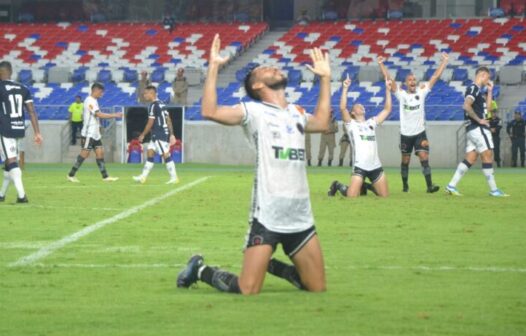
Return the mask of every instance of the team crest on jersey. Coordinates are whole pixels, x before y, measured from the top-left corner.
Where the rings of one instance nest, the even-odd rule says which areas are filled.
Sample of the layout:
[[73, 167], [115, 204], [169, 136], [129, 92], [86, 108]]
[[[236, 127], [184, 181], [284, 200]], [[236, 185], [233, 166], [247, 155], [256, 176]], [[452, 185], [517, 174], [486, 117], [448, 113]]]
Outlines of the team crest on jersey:
[[419, 96], [417, 94], [415, 97], [416, 100], [419, 100]]

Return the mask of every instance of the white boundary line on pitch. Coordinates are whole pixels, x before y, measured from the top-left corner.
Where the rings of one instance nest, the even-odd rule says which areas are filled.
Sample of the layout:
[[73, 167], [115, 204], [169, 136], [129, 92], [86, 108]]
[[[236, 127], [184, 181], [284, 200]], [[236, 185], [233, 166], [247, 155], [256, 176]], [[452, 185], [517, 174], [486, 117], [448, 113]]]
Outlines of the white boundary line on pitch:
[[165, 199], [185, 190], [189, 189], [205, 181], [211, 177], [207, 176], [170, 191], [158, 197], [149, 200], [139, 205], [126, 210], [106, 219], [97, 222], [88, 226], [83, 229], [50, 244], [41, 248], [36, 252], [21, 258], [18, 260], [7, 265], [10, 267], [26, 266], [31, 264], [48, 256], [58, 250], [82, 238], [87, 235], [100, 229], [108, 225], [112, 224], [128, 217], [148, 207], [155, 205]]
[[[480, 266], [482, 267], [468, 266], [463, 267], [455, 266], [427, 266], [423, 265], [417, 266], [371, 266], [367, 265], [361, 266], [355, 266], [351, 265], [346, 267], [334, 267], [326, 266], [327, 269], [367, 270], [378, 270], [382, 271], [389, 270], [434, 272], [477, 272], [500, 273], [526, 273], [526, 268], [501, 267], [491, 266]], [[44, 268], [91, 268], [95, 269], [100, 268], [105, 268], [109, 269], [114, 268], [135, 269], [146, 268], [167, 268], [182, 267], [186, 264], [168, 264], [164, 263], [146, 264], [84, 264], [80, 263], [68, 264], [67, 263], [53, 264], [34, 263], [29, 266]], [[232, 267], [236, 269], [240, 267]]]
[[122, 211], [126, 209], [120, 208], [110, 208], [104, 207], [96, 208], [98, 207], [92, 208], [77, 207], [57, 206], [38, 205], [32, 204], [28, 204], [20, 205], [11, 204], [7, 205], [0, 205], [0, 209], [6, 208], [10, 210], [21, 209], [33, 208], [44, 209], [56, 209], [77, 210], [110, 211]]

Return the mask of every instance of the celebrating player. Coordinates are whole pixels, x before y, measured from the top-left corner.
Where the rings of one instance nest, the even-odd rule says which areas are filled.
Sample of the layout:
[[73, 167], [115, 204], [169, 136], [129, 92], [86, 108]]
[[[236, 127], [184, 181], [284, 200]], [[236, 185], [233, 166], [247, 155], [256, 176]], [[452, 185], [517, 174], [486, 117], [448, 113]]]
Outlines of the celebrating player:
[[[422, 168], [422, 172], [425, 178], [428, 193], [433, 193], [438, 191], [440, 188], [432, 183], [431, 170], [429, 163], [429, 142], [427, 138], [425, 127], [425, 101], [426, 97], [442, 74], [447, 65], [449, 57], [447, 53], [442, 53], [442, 61], [439, 67], [434, 73], [427, 84], [418, 85], [415, 75], [411, 73], [405, 79], [406, 90], [404, 90], [393, 81], [392, 90], [399, 102], [400, 106], [400, 130], [401, 134], [400, 149], [402, 154], [401, 167], [401, 174], [403, 185], [403, 192], [409, 192], [408, 177], [409, 165], [412, 153], [414, 148], [415, 155], [419, 157]], [[384, 77], [391, 79], [390, 75], [385, 66], [383, 57], [379, 57], [378, 62]]]
[[[486, 67], [481, 67], [477, 69], [474, 82], [466, 89], [464, 106], [465, 118], [468, 122], [466, 129], [466, 135], [467, 139], [465, 159], [458, 166], [452, 179], [446, 187], [446, 192], [452, 195], [458, 196], [462, 196], [456, 187], [463, 176], [476, 161], [479, 154], [482, 162], [482, 170], [486, 178], [490, 191], [490, 196], [501, 197], [509, 196], [497, 188], [494, 175], [493, 162], [493, 143], [487, 115], [490, 113], [490, 109], [492, 105], [492, 96], [493, 84], [490, 80], [490, 70]], [[487, 99], [483, 96], [482, 89], [485, 85], [487, 89]]]
[[34, 140], [36, 144], [40, 145], [43, 140], [40, 133], [38, 119], [34, 109], [32, 97], [28, 88], [17, 82], [11, 81], [12, 69], [11, 63], [3, 60], [0, 64], [0, 100], [2, 108], [0, 115], [0, 138], [1, 148], [0, 153], [4, 163], [4, 178], [2, 186], [0, 190], [0, 202], [5, 201], [5, 196], [10, 183], [13, 182], [18, 194], [17, 203], [27, 203], [28, 199], [25, 192], [22, 180], [22, 172], [18, 163], [18, 143], [23, 140], [25, 133], [25, 115], [23, 107], [25, 106], [29, 113], [31, 122], [34, 132]]
[[360, 104], [354, 104], [350, 113], [347, 107], [347, 92], [352, 82], [347, 75], [347, 78], [343, 83], [341, 100], [340, 101], [340, 108], [346, 132], [351, 140], [353, 151], [353, 170], [350, 182], [350, 186], [345, 185], [337, 181], [333, 182], [329, 189], [328, 195], [333, 196], [339, 191], [344, 197], [357, 197], [363, 194], [363, 186], [365, 182], [365, 177], [369, 179], [372, 185], [372, 189], [379, 197], [388, 197], [388, 191], [387, 179], [384, 173], [378, 154], [376, 135], [376, 128], [390, 115], [392, 103], [391, 93], [392, 83], [390, 80], [386, 80], [386, 96], [384, 109], [374, 117], [366, 120], [364, 106]]
[[[247, 95], [256, 101], [229, 107], [217, 105], [216, 86], [219, 68], [229, 60], [220, 55], [220, 37], [215, 35], [211, 48], [208, 72], [204, 89], [202, 108], [203, 117], [225, 125], [241, 125], [249, 141], [254, 145], [257, 157], [255, 178], [244, 259], [240, 276], [215, 268], [204, 265], [203, 257], [198, 255], [192, 257], [185, 268], [178, 276], [177, 283], [178, 287], [188, 287], [198, 280], [203, 281], [219, 290], [232, 293], [255, 294], [260, 292], [267, 271], [292, 283], [298, 287], [310, 291], [324, 291], [326, 287], [323, 257], [319, 241], [315, 231], [306, 172], [305, 155], [305, 132], [322, 132], [328, 129], [330, 117], [330, 77], [331, 71], [328, 56], [316, 48], [311, 51], [312, 66], [306, 65], [312, 72], [320, 77], [320, 94], [314, 115], [306, 114], [302, 108], [288, 103], [285, 96], [286, 76], [276, 67], [259, 66], [247, 74], [244, 85]], [[290, 265], [270, 258], [279, 242], [294, 265]]]
[[105, 119], [118, 118], [122, 117], [122, 113], [104, 113], [100, 111], [97, 99], [99, 99], [104, 93], [104, 86], [100, 83], [94, 83], [91, 87], [91, 94], [85, 99], [83, 107], [84, 108], [83, 115], [84, 124], [81, 133], [81, 152], [66, 178], [71, 182], [77, 183], [80, 182], [75, 175], [84, 161], [93, 149], [95, 150], [96, 160], [97, 165], [104, 181], [111, 182], [119, 179], [116, 177], [110, 177], [106, 170], [104, 159], [104, 151], [101, 138], [99, 118]]
[[141, 175], [133, 177], [134, 180], [144, 184], [148, 176], [154, 165], [154, 158], [155, 152], [164, 158], [167, 170], [170, 176], [170, 180], [166, 184], [175, 184], [180, 181], [177, 177], [175, 165], [170, 154], [169, 147], [175, 144], [176, 139], [173, 133], [173, 129], [171, 119], [168, 112], [165, 108], [165, 106], [157, 97], [157, 91], [156, 87], [152, 85], [148, 85], [145, 89], [143, 94], [145, 101], [150, 103], [148, 115], [148, 121], [142, 133], [140, 134], [139, 139], [142, 142], [147, 134], [151, 131], [152, 135], [151, 140], [148, 146], [147, 159]]

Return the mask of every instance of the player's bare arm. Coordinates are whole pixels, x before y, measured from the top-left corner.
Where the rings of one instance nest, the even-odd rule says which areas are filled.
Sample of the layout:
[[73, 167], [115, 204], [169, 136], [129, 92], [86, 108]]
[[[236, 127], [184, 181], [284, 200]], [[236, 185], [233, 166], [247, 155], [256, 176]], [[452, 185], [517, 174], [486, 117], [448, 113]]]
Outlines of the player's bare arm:
[[120, 118], [124, 115], [123, 114], [122, 112], [112, 113], [105, 113], [100, 111], [96, 111], [95, 114], [95, 116], [102, 119], [107, 119]]
[[469, 117], [474, 120], [479, 124], [482, 125], [489, 126], [489, 122], [487, 120], [479, 118], [473, 108], [472, 105], [474, 101], [470, 96], [469, 96], [465, 98], [465, 101], [463, 107], [464, 110]]
[[492, 94], [493, 88], [493, 82], [491, 81], [489, 81], [486, 86], [487, 88], [487, 96], [486, 101], [487, 111], [486, 113], [488, 116], [491, 115], [491, 108], [493, 100]]
[[38, 120], [34, 107], [33, 103], [31, 102], [27, 102], [26, 105], [27, 110], [30, 116], [30, 118], [34, 133], [34, 142], [38, 145], [42, 144], [43, 140], [43, 138], [40, 132]]
[[216, 90], [218, 73], [220, 68], [229, 61], [229, 57], [220, 56], [221, 42], [219, 34], [215, 34], [210, 51], [208, 71], [204, 86], [203, 98], [202, 103], [201, 113], [204, 118], [226, 125], [239, 125], [242, 121], [244, 116], [244, 112], [240, 104], [232, 107], [224, 106], [217, 106], [217, 94]]
[[173, 133], [173, 126], [170, 115], [168, 114], [166, 118], [167, 123], [168, 127], [169, 135], [169, 142], [170, 146], [172, 146], [176, 143], [176, 139], [174, 134]]
[[390, 74], [384, 64], [385, 59], [383, 56], [379, 56], [377, 59], [377, 61], [380, 67], [381, 72], [385, 79], [385, 80], [389, 80], [392, 82], [391, 89], [392, 92], [396, 92], [398, 88], [396, 83], [397, 82], [393, 80]]
[[388, 117], [391, 112], [392, 108], [392, 93], [391, 95], [392, 87], [392, 83], [394, 83], [390, 80], [386, 80], [386, 93], [384, 109], [376, 116], [376, 121], [378, 124], [382, 124], [384, 120]]
[[342, 120], [346, 123], [347, 123], [351, 121], [351, 116], [349, 111], [347, 108], [347, 94], [351, 84], [351, 78], [350, 80], [348, 73], [347, 76], [345, 80], [343, 81], [342, 86], [342, 91], [341, 95], [339, 108], [342, 116]]
[[312, 133], [328, 131], [330, 120], [330, 99], [331, 95], [330, 90], [331, 73], [330, 62], [328, 53], [323, 53], [318, 47], [311, 50], [310, 55], [312, 62], [312, 66], [307, 64], [307, 68], [316, 75], [320, 76], [320, 91], [316, 108], [312, 117], [307, 120], [306, 131]]
[[140, 142], [144, 142], [143, 141], [145, 137], [151, 130], [154, 124], [155, 120], [155, 118], [151, 117], [148, 120], [147, 124], [146, 124], [144, 129], [138, 138]]
[[435, 84], [441, 76], [443, 72], [447, 66], [449, 58], [449, 55], [446, 53], [442, 53], [441, 58], [441, 63], [438, 69], [434, 72], [429, 81], [428, 86], [430, 90]]

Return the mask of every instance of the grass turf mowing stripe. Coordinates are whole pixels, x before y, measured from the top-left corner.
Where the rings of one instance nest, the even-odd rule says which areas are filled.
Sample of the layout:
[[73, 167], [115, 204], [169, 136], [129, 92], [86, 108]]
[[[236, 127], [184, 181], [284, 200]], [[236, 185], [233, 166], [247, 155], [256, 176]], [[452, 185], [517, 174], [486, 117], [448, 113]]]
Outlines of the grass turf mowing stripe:
[[31, 254], [21, 258], [7, 266], [11, 267], [26, 266], [44, 258], [67, 245], [76, 241], [87, 235], [104, 227], [126, 218], [148, 207], [155, 205], [165, 199], [185, 190], [189, 189], [207, 180], [210, 176], [206, 176], [168, 192], [158, 197], [149, 200], [140, 205], [128, 209], [116, 215], [88, 226], [83, 229], [63, 238], [48, 245]]

